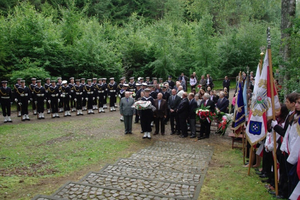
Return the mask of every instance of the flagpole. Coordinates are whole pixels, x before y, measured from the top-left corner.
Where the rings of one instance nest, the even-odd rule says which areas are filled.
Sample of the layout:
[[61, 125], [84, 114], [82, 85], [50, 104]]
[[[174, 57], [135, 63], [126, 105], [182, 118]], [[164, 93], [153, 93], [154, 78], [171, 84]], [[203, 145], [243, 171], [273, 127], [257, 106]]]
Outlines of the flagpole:
[[[274, 82], [272, 66], [271, 49], [271, 42], [270, 29], [268, 26], [267, 31], [267, 37], [268, 47], [267, 49], [269, 66], [270, 78], [271, 84], [270, 82], [271, 88], [271, 93], [272, 111], [272, 119], [275, 120], [276, 120], [275, 116], [275, 112], [274, 95]], [[274, 170], [275, 184], [275, 188], [276, 196], [278, 196], [278, 180], [277, 163], [276, 146], [276, 133], [273, 129], [274, 151], [273, 149], [274, 159]]]

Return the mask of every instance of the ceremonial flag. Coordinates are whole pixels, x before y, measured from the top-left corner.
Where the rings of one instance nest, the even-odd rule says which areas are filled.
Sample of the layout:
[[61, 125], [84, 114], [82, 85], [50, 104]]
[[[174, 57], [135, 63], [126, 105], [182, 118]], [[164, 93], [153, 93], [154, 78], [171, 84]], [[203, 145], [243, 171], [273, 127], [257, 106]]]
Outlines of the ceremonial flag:
[[244, 110], [245, 115], [245, 119], [247, 118], [248, 114], [248, 93], [247, 88], [248, 90], [247, 86], [248, 88], [248, 78], [246, 78], [244, 85], [243, 92], [242, 97], [243, 95], [244, 108], [245, 112]]
[[[264, 68], [263, 68], [261, 77], [263, 77], [264, 81], [266, 76], [267, 89], [267, 100], [269, 104], [268, 103], [267, 115], [267, 119], [273, 119], [272, 99], [272, 91], [270, 90], [273, 90], [274, 100], [274, 105], [275, 111], [280, 111], [281, 107], [279, 102], [279, 98], [278, 96], [276, 87], [274, 82], [273, 75], [271, 77], [270, 71], [269, 60], [268, 56], [268, 52], [267, 51], [264, 61]], [[271, 81], [273, 81], [273, 88], [271, 88]]]
[[235, 134], [240, 134], [243, 129], [243, 128], [245, 121], [245, 111], [244, 107], [243, 92], [242, 81], [240, 81], [238, 87], [237, 94], [238, 92], [236, 99], [237, 97], [236, 104], [236, 110], [234, 128]]
[[[265, 61], [263, 67], [262, 72], [260, 77], [258, 77], [259, 73], [256, 74], [254, 91], [253, 94], [251, 105], [251, 109], [249, 115], [248, 123], [246, 129], [246, 136], [251, 146], [264, 139], [266, 135], [267, 129], [267, 121], [266, 112], [269, 107], [268, 105], [270, 105], [268, 101], [267, 90], [267, 76], [266, 72], [268, 71], [268, 54], [266, 53], [264, 61]], [[258, 70], [259, 72], [259, 67]]]

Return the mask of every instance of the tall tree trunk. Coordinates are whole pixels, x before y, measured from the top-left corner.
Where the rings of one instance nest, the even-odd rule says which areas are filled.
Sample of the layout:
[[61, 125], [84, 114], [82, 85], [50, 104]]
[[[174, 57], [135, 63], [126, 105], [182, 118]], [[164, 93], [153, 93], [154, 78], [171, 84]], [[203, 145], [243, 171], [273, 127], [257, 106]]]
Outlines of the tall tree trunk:
[[[295, 16], [296, 10], [296, 0], [282, 0], [281, 9], [281, 41], [285, 44], [281, 46], [280, 53], [282, 57], [283, 61], [283, 65], [280, 65], [281, 73], [285, 72], [284, 73], [283, 76], [279, 76], [281, 77], [281, 81], [280, 81], [282, 84], [282, 79], [285, 81], [289, 80], [289, 72], [288, 74], [286, 63], [290, 62], [289, 61], [290, 53], [290, 48], [289, 41], [291, 34], [291, 29], [293, 25], [293, 20]], [[284, 92], [285, 90], [285, 95], [286, 97], [287, 89], [285, 85]]]

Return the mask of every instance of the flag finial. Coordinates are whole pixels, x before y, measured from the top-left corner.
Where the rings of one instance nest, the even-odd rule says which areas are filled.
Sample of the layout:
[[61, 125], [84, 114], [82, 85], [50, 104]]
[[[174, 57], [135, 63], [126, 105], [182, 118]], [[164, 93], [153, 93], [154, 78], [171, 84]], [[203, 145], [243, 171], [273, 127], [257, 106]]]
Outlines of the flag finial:
[[267, 39], [268, 49], [271, 49], [271, 38], [270, 31], [270, 27], [268, 27], [267, 30]]

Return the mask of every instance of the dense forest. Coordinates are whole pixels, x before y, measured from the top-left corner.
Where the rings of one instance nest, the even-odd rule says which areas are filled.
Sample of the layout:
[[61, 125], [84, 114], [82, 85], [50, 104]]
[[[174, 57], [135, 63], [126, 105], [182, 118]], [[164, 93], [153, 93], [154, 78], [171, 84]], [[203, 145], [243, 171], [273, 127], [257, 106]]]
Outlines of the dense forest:
[[281, 20], [281, 0], [228, 0], [224, 1], [214, 0], [26, 0], [0, 0], [0, 7], [0, 79], [8, 79], [12, 84], [18, 76], [28, 80], [33, 76], [39, 78], [54, 77], [61, 76], [66, 79], [71, 76], [91, 78], [95, 77], [148, 76], [167, 77], [167, 75], [177, 76], [182, 72], [189, 74], [194, 71], [199, 75], [209, 73], [215, 78], [220, 78], [226, 75], [235, 76], [240, 71], [245, 71], [248, 65], [251, 71], [255, 71], [260, 58], [261, 47], [266, 46], [266, 27], [271, 27], [273, 65], [276, 69], [282, 62], [279, 52], [282, 45], [289, 44], [291, 49], [291, 57], [288, 63], [284, 63], [290, 74], [289, 90], [298, 90], [300, 46], [300, 20], [297, 14], [292, 30], [288, 30], [291, 34], [291, 39], [281, 42], [280, 24]]

